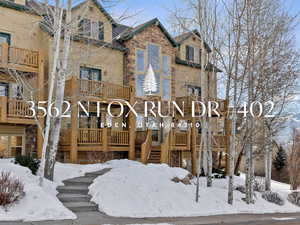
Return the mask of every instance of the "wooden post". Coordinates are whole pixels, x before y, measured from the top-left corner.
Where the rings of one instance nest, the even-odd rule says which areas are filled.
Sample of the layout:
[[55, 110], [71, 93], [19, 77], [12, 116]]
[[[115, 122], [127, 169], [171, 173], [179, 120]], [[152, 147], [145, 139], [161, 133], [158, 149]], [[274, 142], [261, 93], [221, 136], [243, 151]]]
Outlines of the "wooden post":
[[2, 43], [1, 49], [2, 47], [1, 58], [1, 64], [4, 65], [2, 66], [6, 68], [8, 63], [9, 49], [8, 43], [4, 42], [6, 43]]
[[5, 96], [0, 96], [0, 107], [1, 105], [0, 111], [1, 109], [0, 114], [0, 121], [5, 122], [6, 122], [7, 116], [7, 97]]
[[[197, 136], [196, 135], [196, 122], [195, 118], [192, 118], [192, 122], [191, 135], [191, 143], [192, 159], [192, 174], [195, 175], [197, 174], [197, 170], [198, 164], [199, 163], [197, 159], [198, 157], [197, 158], [198, 153], [197, 155], [196, 140]], [[200, 155], [200, 152], [199, 153]]]
[[[131, 112], [129, 116], [129, 158], [130, 160], [134, 160], [136, 159], [135, 150], [136, 131], [136, 120], [135, 115]], [[134, 103], [135, 97], [135, 88], [133, 87], [131, 87], [130, 96], [130, 102], [133, 106]]]
[[108, 134], [108, 128], [106, 127], [104, 128], [103, 129], [102, 140], [103, 150], [104, 152], [108, 151], [108, 144], [109, 146], [108, 137], [109, 139]]
[[[44, 56], [42, 52], [40, 50], [39, 52], [39, 68], [37, 80], [37, 89], [39, 89], [38, 93], [37, 94], [37, 101], [43, 101], [44, 99], [44, 60]], [[43, 138], [42, 131], [43, 133], [44, 125], [44, 118], [40, 118], [42, 117], [38, 118], [38, 121], [40, 125], [40, 127], [37, 127], [37, 154], [38, 158], [41, 158], [42, 156]], [[34, 98], [33, 101], [35, 100]]]
[[78, 108], [77, 99], [78, 89], [78, 85], [76, 77], [73, 76], [71, 79], [71, 103], [72, 107], [71, 114], [71, 141], [70, 145], [71, 145], [70, 153], [70, 157], [71, 163], [77, 163], [78, 161], [78, 145], [77, 141], [78, 137]]

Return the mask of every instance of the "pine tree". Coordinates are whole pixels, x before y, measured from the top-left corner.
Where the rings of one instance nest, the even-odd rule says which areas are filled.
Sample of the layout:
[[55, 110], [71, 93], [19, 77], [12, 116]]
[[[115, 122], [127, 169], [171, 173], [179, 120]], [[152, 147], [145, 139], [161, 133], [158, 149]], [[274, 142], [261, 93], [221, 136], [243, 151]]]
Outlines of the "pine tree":
[[274, 163], [273, 163], [275, 168], [279, 171], [280, 170], [286, 166], [287, 157], [287, 153], [286, 152], [283, 148], [284, 147], [280, 146], [275, 158]]

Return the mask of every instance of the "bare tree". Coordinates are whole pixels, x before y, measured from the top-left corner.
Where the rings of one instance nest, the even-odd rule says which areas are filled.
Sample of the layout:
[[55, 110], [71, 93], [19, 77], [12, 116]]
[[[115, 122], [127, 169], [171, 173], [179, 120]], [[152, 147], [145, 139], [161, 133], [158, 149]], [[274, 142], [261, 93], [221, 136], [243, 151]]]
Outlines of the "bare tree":
[[291, 186], [291, 190], [297, 190], [300, 185], [300, 132], [296, 129], [293, 130], [292, 143], [289, 151], [288, 160], [288, 165], [290, 181]]

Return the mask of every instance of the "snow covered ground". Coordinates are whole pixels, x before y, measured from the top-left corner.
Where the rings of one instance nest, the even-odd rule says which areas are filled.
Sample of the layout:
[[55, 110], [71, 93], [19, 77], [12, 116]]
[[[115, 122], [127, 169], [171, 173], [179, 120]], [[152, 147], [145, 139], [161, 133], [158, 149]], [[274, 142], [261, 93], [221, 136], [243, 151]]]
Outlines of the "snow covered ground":
[[[187, 171], [179, 168], [171, 168], [166, 165], [162, 165], [152, 164], [144, 165], [140, 163], [126, 160], [113, 160], [106, 164], [113, 169], [108, 173], [95, 179], [94, 183], [90, 187], [90, 194], [94, 197], [91, 199], [99, 205], [99, 210], [104, 212], [112, 216], [131, 217], [164, 217], [187, 216], [198, 216], [222, 214], [249, 213], [275, 213], [300, 212], [300, 207], [295, 206], [286, 201], [284, 206], [279, 206], [268, 202], [261, 198], [261, 194], [256, 192], [256, 204], [248, 205], [241, 199], [245, 196], [236, 190], [234, 193], [234, 206], [227, 205], [227, 183], [226, 179], [215, 179], [212, 188], [207, 188], [205, 178], [201, 178], [200, 199], [199, 203], [195, 203], [195, 185], [185, 185], [181, 183], [174, 183], [171, 179], [175, 177], [184, 178], [188, 173]], [[277, 192], [286, 199], [289, 192], [289, 185], [273, 182], [273, 190]], [[235, 185], [240, 184], [244, 184], [244, 179], [242, 175], [241, 177], [235, 177]]]
[[[87, 172], [97, 171], [106, 168], [112, 168], [112, 170], [104, 175], [96, 178], [94, 182], [90, 187], [90, 194], [94, 197], [91, 199], [99, 205], [99, 210], [113, 216], [138, 217], [164, 217], [187, 216], [197, 216], [223, 214], [246, 213], [271, 213], [300, 212], [300, 207], [295, 206], [286, 201], [284, 206], [278, 206], [262, 199], [260, 193], [256, 193], [256, 204], [252, 205], [248, 205], [241, 199], [245, 196], [241, 193], [235, 190], [234, 197], [234, 206], [227, 205], [227, 183], [226, 179], [215, 179], [212, 188], [205, 187], [205, 178], [201, 178], [200, 183], [200, 199], [199, 203], [195, 203], [195, 184], [187, 185], [180, 183], [174, 183], [171, 179], [175, 177], [183, 179], [189, 172], [180, 168], [172, 168], [166, 165], [151, 164], [145, 165], [138, 162], [126, 160], [114, 160], [103, 164], [85, 165], [64, 164], [56, 163], [54, 182], [46, 181], [43, 187], [38, 186], [39, 177], [32, 175], [29, 169], [13, 164], [10, 160], [0, 159], [0, 170], [10, 171], [24, 183], [26, 195], [19, 203], [12, 206], [6, 211], [0, 207], [0, 220], [23, 220], [27, 221], [48, 220], [73, 219], [77, 216], [64, 207], [60, 201], [56, 198], [57, 191], [56, 190], [57, 185], [61, 185], [63, 180], [84, 175]], [[277, 192], [286, 199], [289, 192], [289, 185], [284, 184], [277, 182], [272, 182], [273, 190]], [[235, 177], [235, 185], [244, 184], [244, 176], [239, 177]]]
[[24, 185], [25, 197], [21, 199], [18, 203], [13, 205], [6, 210], [0, 207], [0, 221], [19, 220], [29, 221], [48, 220], [73, 219], [77, 216], [63, 206], [63, 205], [56, 197], [57, 192], [56, 190], [57, 184], [46, 180], [45, 179], [43, 187], [39, 187], [39, 178], [31, 173], [30, 169], [14, 164], [11, 159], [0, 159], [0, 171], [10, 171], [14, 177], [18, 177]]

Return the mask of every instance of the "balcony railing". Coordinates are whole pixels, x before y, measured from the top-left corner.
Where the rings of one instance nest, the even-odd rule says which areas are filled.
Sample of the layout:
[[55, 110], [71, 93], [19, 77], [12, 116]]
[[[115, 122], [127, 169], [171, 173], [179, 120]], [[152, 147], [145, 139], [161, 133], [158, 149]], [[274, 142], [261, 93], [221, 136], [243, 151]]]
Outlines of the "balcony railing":
[[39, 67], [39, 52], [17, 47], [11, 46], [10, 47], [7, 43], [4, 43], [0, 44], [0, 67], [13, 69], [30, 72], [37, 72]]
[[[127, 131], [113, 131], [109, 130], [106, 128], [103, 129], [99, 128], [79, 128], [78, 131], [78, 136], [77, 141], [78, 145], [105, 145], [106, 142], [109, 146], [128, 146], [129, 144], [129, 132]], [[63, 140], [61, 140], [61, 143], [67, 143]]]
[[107, 99], [122, 99], [129, 100], [131, 91], [130, 87], [111, 83], [102, 81], [95, 81], [91, 80], [79, 79], [72, 77], [71, 79], [66, 81], [66, 96], [72, 96], [73, 94], [86, 97], [97, 97]]
[[31, 105], [25, 100], [21, 100], [13, 98], [9, 98], [1, 95], [0, 100], [0, 121], [5, 122], [15, 122], [13, 121], [20, 123], [27, 121], [28, 122], [29, 121], [34, 122], [35, 119], [33, 117], [33, 111], [29, 108], [31, 108]]

